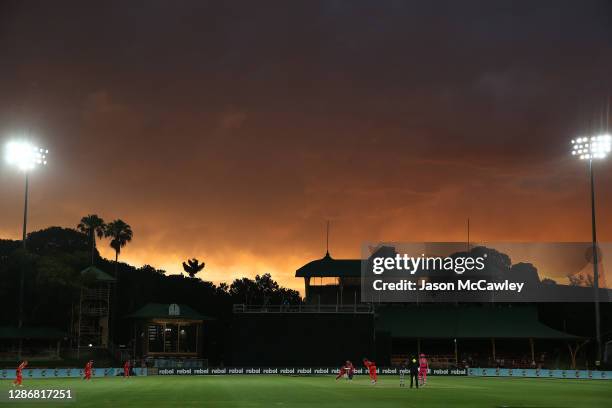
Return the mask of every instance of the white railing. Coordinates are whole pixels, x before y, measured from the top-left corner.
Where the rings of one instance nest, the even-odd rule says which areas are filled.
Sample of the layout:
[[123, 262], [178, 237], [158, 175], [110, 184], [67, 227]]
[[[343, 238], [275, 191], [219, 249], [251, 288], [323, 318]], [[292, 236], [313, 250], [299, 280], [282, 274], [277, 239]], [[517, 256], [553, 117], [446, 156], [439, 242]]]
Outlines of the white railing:
[[233, 307], [233, 313], [332, 313], [363, 314], [374, 313], [374, 309], [372, 305], [368, 304], [340, 305], [339, 304], [325, 305], [314, 304], [286, 305], [255, 305], [235, 304]]

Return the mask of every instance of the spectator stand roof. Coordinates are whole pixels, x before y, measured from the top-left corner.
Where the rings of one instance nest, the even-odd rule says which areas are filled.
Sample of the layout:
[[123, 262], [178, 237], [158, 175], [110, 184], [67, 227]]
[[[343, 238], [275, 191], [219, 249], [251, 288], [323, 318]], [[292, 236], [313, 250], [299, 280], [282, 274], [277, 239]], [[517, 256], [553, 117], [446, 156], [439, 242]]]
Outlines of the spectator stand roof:
[[388, 306], [383, 306], [377, 309], [376, 320], [376, 330], [388, 332], [395, 338], [505, 338], [509, 339], [515, 338], [554, 339], [572, 340], [581, 338], [558, 330], [545, 325], [538, 320], [536, 307], [524, 305], [513, 306], [489, 305], [485, 306], [475, 305], [430, 305]]
[[[309, 262], [296, 270], [296, 277], [325, 277], [360, 278], [362, 275], [362, 259], [335, 259], [330, 256], [328, 251], [323, 258]], [[370, 248], [371, 252], [371, 257], [380, 256], [388, 256], [393, 257], [396, 253], [395, 248], [390, 246], [383, 245], [375, 248]]]
[[94, 266], [90, 266], [81, 271], [81, 275], [92, 275], [95, 279], [95, 280], [107, 282], [115, 282], [116, 280], [115, 278], [105, 272]]
[[193, 309], [187, 305], [183, 304], [172, 304], [152, 303], [148, 303], [141, 308], [125, 317], [128, 318], [144, 320], [157, 319], [186, 320], [208, 321], [215, 320], [214, 318], [203, 315]]
[[327, 253], [323, 258], [309, 262], [303, 266], [296, 270], [296, 277], [361, 277], [361, 260], [357, 259], [334, 259]]

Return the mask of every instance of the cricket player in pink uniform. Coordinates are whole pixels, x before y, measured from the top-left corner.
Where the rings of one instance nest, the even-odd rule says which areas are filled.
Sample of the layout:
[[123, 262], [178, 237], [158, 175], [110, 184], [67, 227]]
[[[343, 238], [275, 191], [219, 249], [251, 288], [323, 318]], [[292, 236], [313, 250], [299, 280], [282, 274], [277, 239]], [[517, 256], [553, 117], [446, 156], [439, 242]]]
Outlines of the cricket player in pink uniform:
[[419, 382], [421, 386], [424, 386], [426, 382], [427, 373], [428, 369], [428, 362], [424, 354], [420, 354], [419, 363], [419, 371], [418, 376]]

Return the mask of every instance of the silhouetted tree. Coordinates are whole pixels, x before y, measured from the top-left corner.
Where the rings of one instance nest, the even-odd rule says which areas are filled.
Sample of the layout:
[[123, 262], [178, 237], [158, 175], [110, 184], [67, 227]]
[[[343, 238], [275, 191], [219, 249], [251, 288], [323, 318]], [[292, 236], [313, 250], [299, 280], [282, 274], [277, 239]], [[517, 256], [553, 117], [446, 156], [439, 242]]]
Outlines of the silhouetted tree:
[[275, 281], [274, 281], [269, 273], [262, 275], [256, 275], [255, 280], [256, 285], [259, 292], [265, 296], [269, 296], [270, 295], [279, 289], [279, 284]]
[[165, 271], [160, 269], [158, 269], [148, 264], [146, 264], [141, 267], [137, 270], [153, 274], [157, 274], [164, 275], [165, 273]]
[[510, 269], [510, 273], [513, 279], [515, 279], [518, 281], [524, 282], [528, 284], [528, 286], [536, 284], [540, 282], [539, 276], [537, 270], [533, 264], [529, 263], [519, 262], [519, 263], [512, 265]]
[[44, 254], [54, 254], [64, 252], [72, 253], [77, 252], [89, 252], [90, 246], [89, 241], [86, 235], [74, 229], [58, 227], [49, 227], [49, 228], [29, 233], [27, 238], [28, 246], [28, 251], [41, 255]]
[[188, 274], [190, 278], [194, 278], [196, 274], [202, 270], [205, 266], [205, 263], [201, 263], [196, 259], [198, 258], [194, 258], [192, 259], [187, 260], [187, 262], [188, 263], [184, 262], [182, 264], [184, 271]]
[[262, 275], [257, 275], [254, 280], [247, 278], [235, 279], [229, 287], [228, 293], [231, 295], [235, 303], [256, 304], [296, 304], [302, 302], [298, 291], [281, 287], [277, 282], [273, 280], [270, 274], [267, 273]]
[[216, 289], [217, 293], [220, 294], [227, 294], [229, 291], [229, 285], [225, 282], [221, 282], [217, 288]]
[[287, 288], [281, 287], [276, 293], [276, 297], [280, 297], [281, 304], [298, 304], [302, 302], [302, 299], [299, 292], [295, 290]]
[[80, 222], [77, 226], [77, 229], [87, 235], [90, 241], [91, 249], [91, 264], [94, 265], [94, 256], [96, 245], [96, 236], [100, 239], [104, 238], [105, 233], [106, 225], [102, 218], [95, 214], [91, 214], [82, 218]]
[[486, 257], [484, 274], [490, 278], [488, 279], [502, 280], [507, 278], [507, 274], [509, 273], [512, 266], [511, 258], [507, 254], [497, 251], [496, 249], [480, 246], [473, 248], [470, 252], [471, 256], [476, 256]]
[[252, 280], [245, 277], [240, 279], [235, 279], [232, 283], [229, 288], [229, 292], [232, 297], [236, 298], [241, 302], [248, 304], [257, 300], [257, 295], [258, 291], [257, 284]]
[[594, 280], [593, 275], [589, 274], [584, 275], [586, 274], [578, 273], [580, 274], [569, 275], [568, 277], [570, 286], [583, 287], [593, 287], [594, 285]]
[[105, 231], [105, 236], [111, 240], [110, 245], [115, 251], [115, 260], [114, 265], [116, 282], [113, 289], [114, 291], [114, 306], [112, 309], [109, 330], [110, 335], [113, 340], [117, 339], [116, 332], [118, 301], [118, 299], [120, 276], [118, 268], [118, 257], [122, 248], [129, 242], [132, 240], [133, 234], [130, 226], [119, 218], [107, 224]]
[[131, 242], [133, 235], [133, 233], [130, 226], [119, 218], [107, 224], [104, 234], [104, 236], [111, 239], [110, 246], [114, 249], [116, 254], [115, 259], [115, 278], [118, 279], [117, 273], [117, 269], [118, 257], [120, 253], [122, 248], [127, 245], [128, 242]]

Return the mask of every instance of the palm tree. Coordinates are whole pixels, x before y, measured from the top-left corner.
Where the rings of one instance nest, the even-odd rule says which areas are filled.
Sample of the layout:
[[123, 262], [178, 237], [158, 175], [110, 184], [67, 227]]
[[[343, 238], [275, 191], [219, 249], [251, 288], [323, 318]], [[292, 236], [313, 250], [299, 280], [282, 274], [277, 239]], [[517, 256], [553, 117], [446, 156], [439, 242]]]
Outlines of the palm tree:
[[130, 226], [119, 218], [107, 224], [104, 235], [106, 237], [111, 239], [110, 245], [115, 251], [115, 277], [116, 281], [114, 287], [113, 303], [115, 305], [112, 309], [109, 327], [109, 336], [111, 339], [115, 339], [115, 332], [116, 312], [118, 304], [118, 288], [119, 284], [118, 261], [118, 257], [121, 250], [126, 244], [132, 240], [133, 234]]
[[205, 263], [201, 263], [200, 265], [199, 261], [195, 258], [187, 260], [187, 262], [182, 263], [184, 271], [192, 278], [205, 267]]
[[127, 245], [127, 243], [131, 241], [133, 236], [133, 233], [130, 226], [119, 218], [107, 224], [104, 234], [106, 237], [111, 239], [110, 246], [114, 249], [116, 254], [115, 261], [115, 277], [118, 281], [117, 264], [118, 266], [118, 257], [120, 253], [122, 248]]
[[82, 218], [79, 224], [77, 225], [77, 229], [88, 236], [91, 242], [91, 264], [94, 265], [94, 256], [96, 245], [96, 236], [101, 240], [105, 234], [106, 225], [104, 222], [104, 220], [95, 214], [91, 214]]

